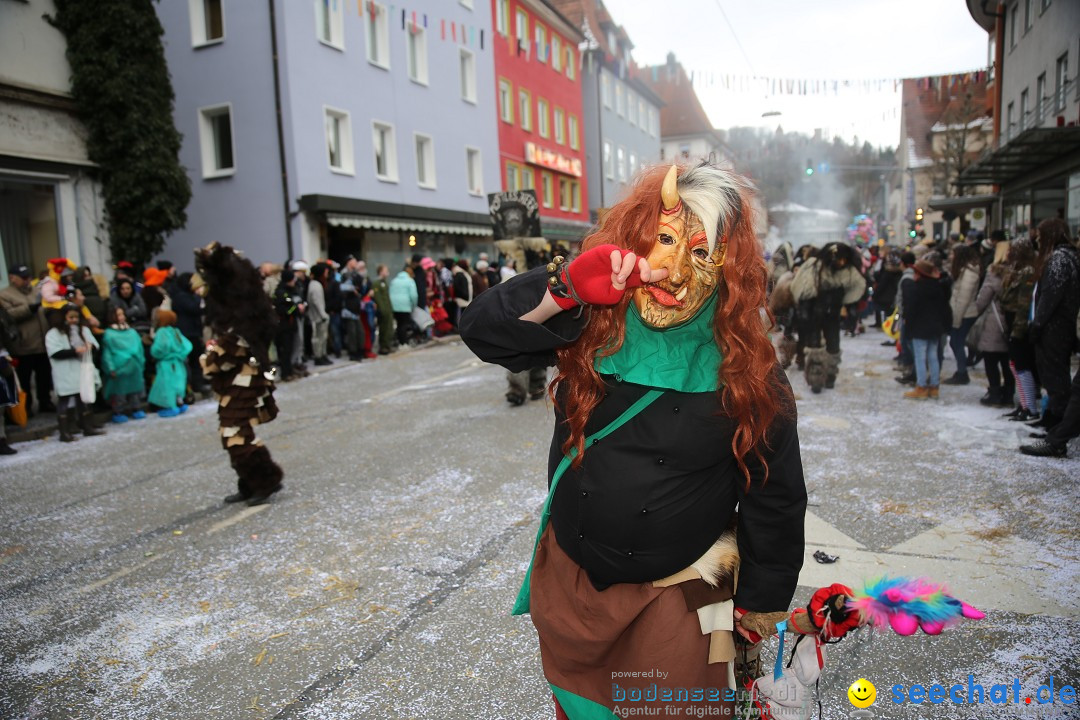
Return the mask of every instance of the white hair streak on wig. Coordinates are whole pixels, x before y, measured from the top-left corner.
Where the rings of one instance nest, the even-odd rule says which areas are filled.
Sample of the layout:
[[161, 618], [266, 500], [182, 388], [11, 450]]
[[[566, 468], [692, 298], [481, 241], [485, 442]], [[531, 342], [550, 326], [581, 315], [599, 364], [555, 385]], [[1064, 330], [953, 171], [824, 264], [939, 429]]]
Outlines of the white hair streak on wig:
[[741, 208], [743, 194], [751, 191], [752, 187], [746, 179], [736, 173], [707, 164], [703, 164], [684, 171], [678, 178], [678, 194], [687, 207], [702, 221], [707, 236], [710, 255], [716, 248], [718, 231], [722, 234], [726, 233], [735, 222]]

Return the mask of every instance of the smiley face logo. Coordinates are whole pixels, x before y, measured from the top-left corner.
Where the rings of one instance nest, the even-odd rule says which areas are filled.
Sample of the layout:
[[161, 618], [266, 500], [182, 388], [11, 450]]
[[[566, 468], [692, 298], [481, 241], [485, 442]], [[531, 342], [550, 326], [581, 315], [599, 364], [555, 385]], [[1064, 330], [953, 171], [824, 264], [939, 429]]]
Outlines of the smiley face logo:
[[849, 687], [848, 692], [849, 701], [857, 708], [863, 709], [868, 707], [874, 703], [876, 699], [876, 690], [875, 686], [864, 678], [860, 678]]

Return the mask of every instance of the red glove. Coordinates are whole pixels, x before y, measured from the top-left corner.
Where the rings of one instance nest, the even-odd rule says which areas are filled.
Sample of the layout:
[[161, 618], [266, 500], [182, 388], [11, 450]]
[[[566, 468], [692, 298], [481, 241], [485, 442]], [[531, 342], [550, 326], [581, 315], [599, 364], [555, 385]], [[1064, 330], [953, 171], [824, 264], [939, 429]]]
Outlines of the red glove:
[[583, 253], [573, 260], [562, 272], [562, 278], [572, 297], [566, 298], [551, 294], [557, 304], [566, 311], [580, 304], [609, 305], [617, 304], [622, 298], [626, 290], [643, 285], [637, 266], [632, 269], [625, 282], [625, 288], [619, 289], [614, 286], [611, 253], [617, 250], [624, 259], [631, 251], [609, 244], [605, 244], [593, 248]]

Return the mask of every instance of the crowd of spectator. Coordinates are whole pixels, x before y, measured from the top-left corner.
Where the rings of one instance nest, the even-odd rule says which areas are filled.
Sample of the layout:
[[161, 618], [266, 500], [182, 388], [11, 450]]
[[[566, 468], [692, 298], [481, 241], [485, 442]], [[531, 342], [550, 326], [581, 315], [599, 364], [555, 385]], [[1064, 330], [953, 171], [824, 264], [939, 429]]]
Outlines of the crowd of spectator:
[[[203, 320], [202, 279], [195, 273], [179, 273], [171, 262], [162, 260], [138, 273], [131, 262], [118, 262], [111, 279], [57, 257], [40, 273], [21, 263], [8, 268], [8, 285], [0, 294], [0, 454], [14, 454], [4, 431], [3, 408], [13, 407], [28, 415], [56, 413], [60, 439], [66, 442], [103, 433], [91, 409], [105, 410], [115, 424], [142, 419], [148, 408], [167, 418], [181, 414], [208, 387], [199, 362], [207, 338]], [[350, 255], [341, 266], [333, 260], [260, 265], [264, 288], [277, 312], [278, 323], [272, 355], [279, 381], [288, 382], [308, 375], [307, 363], [323, 367], [343, 358], [358, 363], [455, 332], [460, 313], [476, 296], [514, 273], [512, 260], [504, 260], [500, 270], [482, 252], [474, 268], [468, 260], [414, 255], [392, 279], [387, 265], [378, 265], [372, 278], [364, 261]]]

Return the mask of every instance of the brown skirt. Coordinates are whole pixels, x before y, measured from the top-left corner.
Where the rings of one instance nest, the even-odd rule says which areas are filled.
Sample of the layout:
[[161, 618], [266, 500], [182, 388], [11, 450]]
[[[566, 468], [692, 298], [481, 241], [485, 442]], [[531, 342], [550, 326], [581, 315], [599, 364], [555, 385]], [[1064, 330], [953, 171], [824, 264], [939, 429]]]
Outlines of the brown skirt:
[[[677, 586], [658, 588], [648, 583], [616, 584], [597, 592], [584, 571], [560, 549], [550, 524], [543, 534], [532, 565], [530, 611], [538, 632], [545, 676], [552, 686], [603, 706], [622, 717], [732, 717], [734, 692], [728, 689], [727, 663], [708, 663], [710, 637], [702, 632], [697, 613], [688, 609], [685, 597]], [[561, 703], [571, 720], [598, 715], [576, 715], [565, 702]]]

